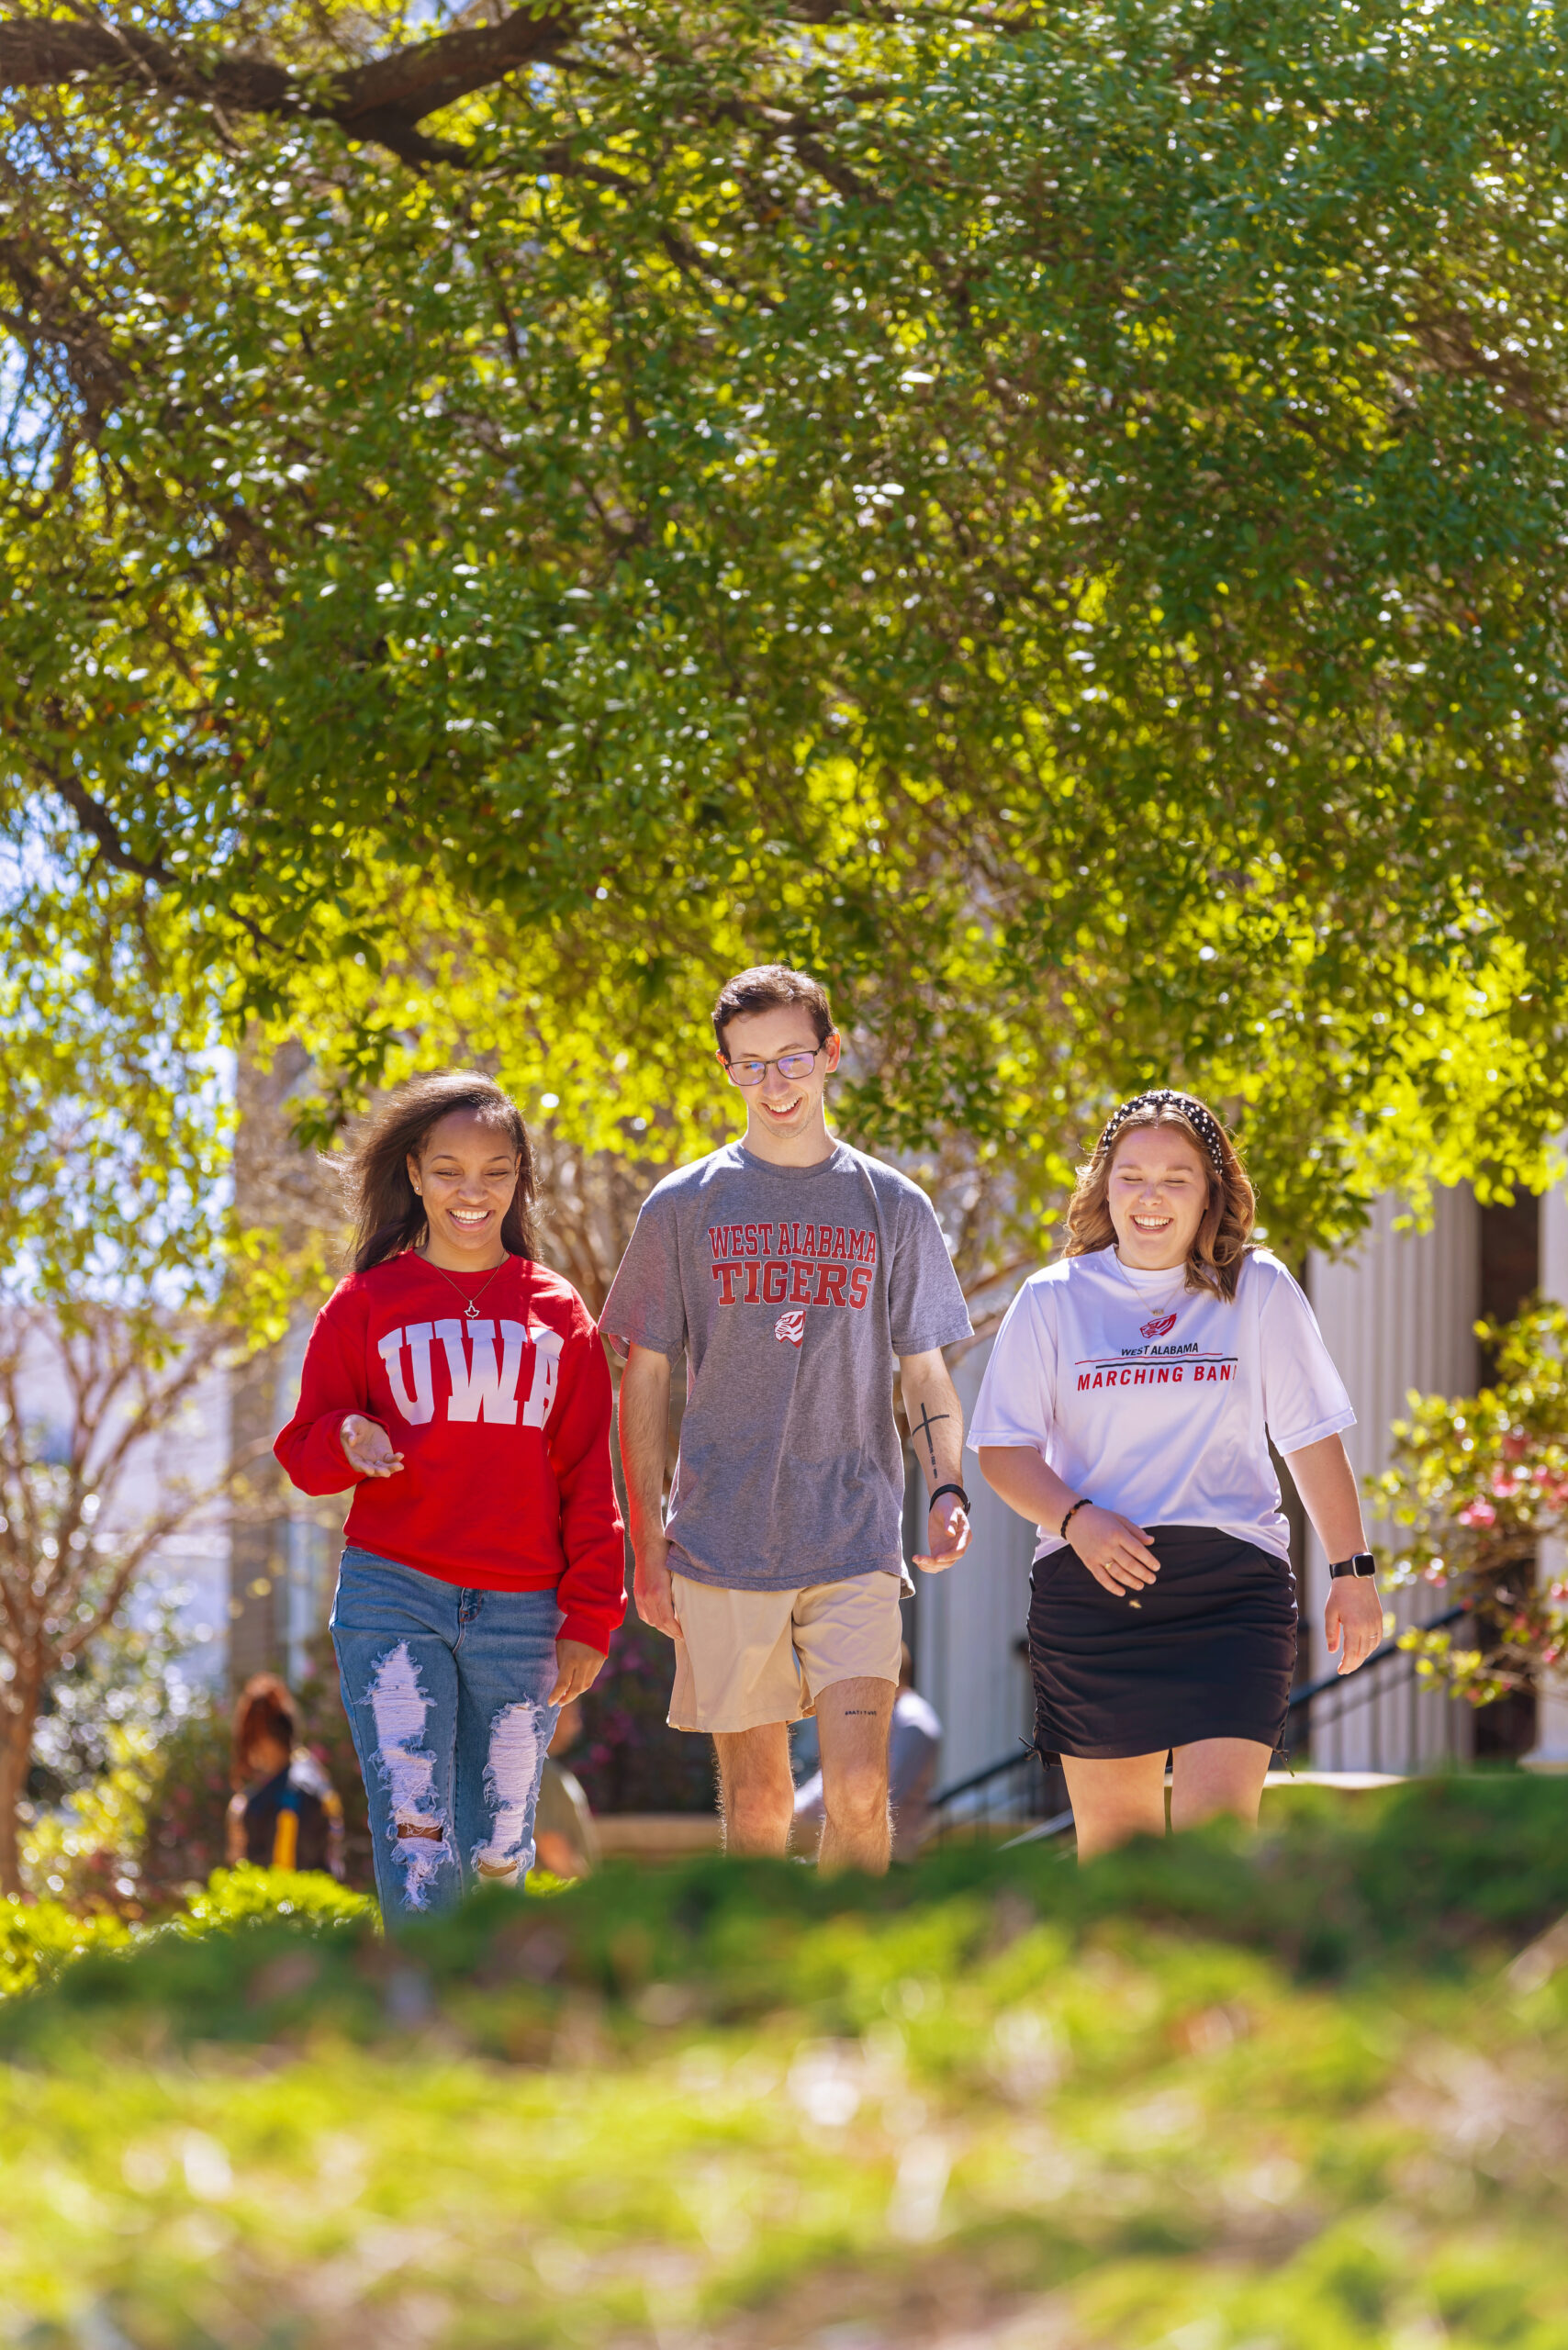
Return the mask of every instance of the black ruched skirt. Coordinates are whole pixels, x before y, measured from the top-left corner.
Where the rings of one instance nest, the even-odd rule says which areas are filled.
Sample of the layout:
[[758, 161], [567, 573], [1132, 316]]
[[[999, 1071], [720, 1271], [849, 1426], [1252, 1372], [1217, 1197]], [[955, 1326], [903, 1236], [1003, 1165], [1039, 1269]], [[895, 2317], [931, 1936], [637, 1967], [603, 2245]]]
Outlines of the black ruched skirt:
[[1069, 1545], [1035, 1562], [1027, 1641], [1036, 1695], [1036, 1747], [1044, 1760], [1126, 1758], [1217, 1737], [1246, 1739], [1275, 1749], [1283, 1734], [1296, 1658], [1297, 1613], [1294, 1577], [1289, 1563], [1253, 1545], [1206, 1527], [1170, 1526], [1150, 1528], [1150, 1544], [1160, 1564], [1155, 1583], [1135, 1595], [1142, 1605], [1106, 1593]]

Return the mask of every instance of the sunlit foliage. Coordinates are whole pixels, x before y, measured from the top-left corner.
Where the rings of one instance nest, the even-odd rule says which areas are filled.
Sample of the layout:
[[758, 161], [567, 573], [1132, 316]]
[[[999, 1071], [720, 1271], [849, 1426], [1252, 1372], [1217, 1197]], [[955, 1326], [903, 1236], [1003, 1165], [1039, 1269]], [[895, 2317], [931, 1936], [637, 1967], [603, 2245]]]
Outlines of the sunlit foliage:
[[1017, 1182], [1025, 1218], [1057, 1195], [1085, 1125], [1129, 1082], [1179, 1075], [1240, 1115], [1275, 1238], [1333, 1237], [1383, 1181], [1543, 1176], [1540, 1137], [1563, 1121], [1562, 704], [1564, 43], [1557, 13], [1517, 0], [1128, 0], [1010, 13], [602, 4], [485, 19], [420, 45], [393, 10], [189, 9], [160, 0], [120, 22], [32, 18], [14, 42], [0, 258], [13, 395], [6, 449], [0, 708], [21, 884], [83, 939], [149, 920], [173, 985], [317, 1046], [331, 1114], [409, 1053], [488, 1047], [573, 1138], [641, 1149], [639, 1121], [662, 1120], [671, 1152], [704, 1132], [698, 1024], [712, 982], [744, 958], [781, 952], [824, 971], [857, 1039], [846, 1115], [859, 1136], [915, 1147], [961, 1128]]
[[1534, 1690], [1568, 1662], [1568, 1574], [1561, 1544], [1568, 1525], [1568, 1314], [1559, 1305], [1535, 1308], [1506, 1328], [1483, 1325], [1483, 1334], [1496, 1349], [1495, 1378], [1474, 1397], [1413, 1396], [1413, 1417], [1394, 1426], [1392, 1467], [1378, 1483], [1392, 1518], [1405, 1529], [1394, 1565], [1395, 1581], [1438, 1584], [1469, 1611], [1458, 1630], [1407, 1631], [1400, 1644], [1417, 1652], [1419, 1671], [1484, 1705], [1512, 1690]]

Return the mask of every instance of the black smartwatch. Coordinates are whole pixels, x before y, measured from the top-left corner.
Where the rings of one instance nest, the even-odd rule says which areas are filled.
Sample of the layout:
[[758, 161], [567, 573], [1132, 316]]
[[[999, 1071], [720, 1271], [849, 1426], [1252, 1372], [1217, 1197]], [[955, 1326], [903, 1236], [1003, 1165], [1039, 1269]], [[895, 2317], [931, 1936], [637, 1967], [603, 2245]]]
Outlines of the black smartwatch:
[[1329, 1574], [1332, 1579], [1352, 1575], [1360, 1579], [1374, 1577], [1376, 1572], [1376, 1559], [1371, 1552], [1361, 1552], [1341, 1561], [1329, 1563]]

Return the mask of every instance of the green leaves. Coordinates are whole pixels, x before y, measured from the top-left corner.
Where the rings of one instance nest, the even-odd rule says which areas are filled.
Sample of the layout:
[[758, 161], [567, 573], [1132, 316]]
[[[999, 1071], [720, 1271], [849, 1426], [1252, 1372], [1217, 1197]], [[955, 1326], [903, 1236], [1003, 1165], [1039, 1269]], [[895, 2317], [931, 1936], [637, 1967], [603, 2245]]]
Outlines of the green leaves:
[[706, 2331], [744, 2349], [856, 2326], [871, 2340], [950, 2328], [958, 2297], [972, 2336], [1127, 2344], [1387, 2344], [1438, 2332], [1458, 2350], [1547, 2350], [1564, 2315], [1554, 2094], [1565, 2044], [1560, 1929], [1565, 1881], [1562, 1791], [1514, 1774], [1340, 1796], [1321, 1789], [1270, 1792], [1259, 1841], [1219, 1827], [1075, 1869], [1064, 1855], [953, 1849], [877, 1883], [716, 1857], [670, 1869], [614, 1868], [551, 1902], [497, 1892], [386, 1943], [327, 1879], [245, 1871], [220, 1877], [187, 1918], [118, 1953], [54, 1912], [0, 1913], [0, 1961], [58, 1977], [39, 1995], [0, 2003], [2, 2097], [0, 2288], [24, 2318], [62, 2335], [101, 2310], [133, 2341], [289, 2333], [306, 2350], [342, 2339], [351, 2291], [376, 2320], [452, 2344], [614, 2343]]
[[62, 1314], [91, 1301], [111, 1304], [144, 1327], [150, 1350], [158, 1353], [171, 1312], [213, 1301], [224, 1285], [225, 1225], [218, 1197], [227, 1169], [229, 1106], [182, 929], [161, 906], [141, 907], [111, 879], [97, 877], [78, 893], [57, 890], [69, 867], [53, 854], [62, 827], [33, 829], [34, 874], [12, 869], [6, 968], [0, 975], [0, 1160], [6, 1171], [0, 1209], [5, 1261], [23, 1269], [28, 1288]]
[[1548, 1304], [1505, 1327], [1478, 1325], [1478, 1333], [1496, 1350], [1495, 1382], [1473, 1398], [1414, 1397], [1412, 1420], [1395, 1426], [1393, 1464], [1379, 1483], [1396, 1521], [1413, 1529], [1394, 1565], [1395, 1581], [1444, 1584], [1472, 1611], [1459, 1635], [1406, 1633], [1400, 1644], [1417, 1651], [1424, 1675], [1447, 1683], [1479, 1705], [1514, 1689], [1533, 1689], [1568, 1658], [1568, 1582], [1540, 1578], [1540, 1545], [1568, 1526], [1568, 1310]]
[[[1277, 1242], [1343, 1235], [1370, 1187], [1433, 1165], [1529, 1176], [1562, 1115], [1561, 709], [1562, 42], [1538, 9], [1463, 0], [1431, 10], [1128, 0], [1014, 26], [834, 16], [810, 31], [762, 6], [591, 13], [526, 74], [490, 83], [423, 128], [468, 157], [417, 171], [331, 122], [211, 117], [166, 98], [28, 93], [16, 120], [46, 165], [7, 196], [17, 351], [34, 369], [12, 427], [1, 706], [25, 839], [28, 795], [73, 789], [133, 882], [183, 928], [223, 1014], [305, 1034], [329, 1071], [373, 1081], [411, 1026], [425, 1055], [482, 1047], [600, 1141], [678, 1099], [672, 1147], [707, 1115], [689, 1069], [705, 1000], [737, 962], [783, 953], [823, 970], [857, 1041], [846, 1114], [868, 1140], [932, 1147], [957, 1125], [1015, 1168], [1029, 1221], [1106, 1100], [1153, 1076], [1215, 1092], [1242, 1123]], [[657, 1077], [654, 1099], [602, 1081], [609, 1035]], [[308, 55], [295, 20], [259, 12], [252, 38], [285, 64]], [[169, 17], [168, 37], [212, 49], [221, 31]], [[462, 973], [463, 1021], [426, 973]], [[329, 19], [308, 57], [349, 54]]]

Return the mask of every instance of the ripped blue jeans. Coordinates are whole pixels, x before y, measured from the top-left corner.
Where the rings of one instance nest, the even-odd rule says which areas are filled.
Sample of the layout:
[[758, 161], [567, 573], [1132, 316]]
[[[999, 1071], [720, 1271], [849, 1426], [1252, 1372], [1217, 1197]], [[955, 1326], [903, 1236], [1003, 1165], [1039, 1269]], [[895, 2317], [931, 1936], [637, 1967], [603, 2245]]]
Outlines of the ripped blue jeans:
[[377, 1891], [387, 1926], [454, 1903], [480, 1883], [520, 1884], [532, 1863], [535, 1811], [544, 1759], [559, 1710], [545, 1702], [556, 1673], [555, 1639], [562, 1617], [553, 1591], [514, 1593], [461, 1588], [352, 1546], [343, 1551], [330, 1624], [343, 1697], [367, 1794]]

